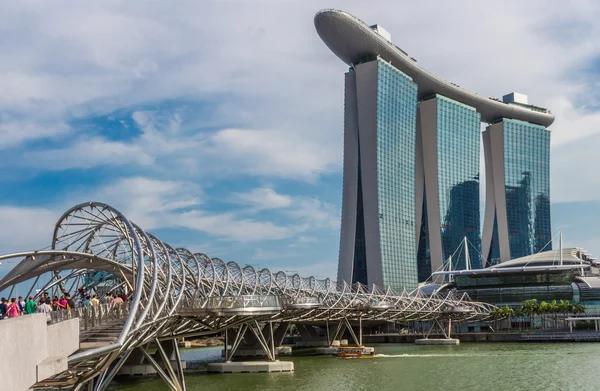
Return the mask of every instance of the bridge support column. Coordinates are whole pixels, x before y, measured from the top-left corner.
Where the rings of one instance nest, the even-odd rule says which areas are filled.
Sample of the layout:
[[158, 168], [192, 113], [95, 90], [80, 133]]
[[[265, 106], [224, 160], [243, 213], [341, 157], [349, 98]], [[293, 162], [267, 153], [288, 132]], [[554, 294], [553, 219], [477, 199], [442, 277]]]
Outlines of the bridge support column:
[[321, 331], [325, 331], [320, 333], [316, 326], [310, 325], [311, 324], [296, 323], [295, 325], [301, 337], [300, 341], [296, 341], [296, 346], [300, 347], [304, 347], [315, 346], [320, 347], [329, 346], [331, 343], [327, 335], [327, 329]]
[[[291, 351], [291, 348], [285, 349], [281, 348], [289, 323], [283, 322], [276, 328], [273, 324], [268, 322], [263, 326], [252, 321], [248, 324], [248, 328], [244, 331], [241, 327], [237, 329], [230, 329], [225, 332], [226, 339], [223, 354], [225, 361], [230, 361], [235, 357], [253, 356], [253, 357], [266, 355], [269, 359], [274, 360], [279, 355]], [[238, 337], [243, 339], [237, 344]], [[240, 335], [243, 330], [244, 335]], [[248, 329], [251, 331], [249, 334]], [[271, 354], [272, 358], [268, 355]]]
[[273, 322], [269, 321], [268, 326], [268, 330], [270, 342], [266, 339], [262, 332], [262, 330], [255, 319], [249, 327], [257, 339], [263, 350], [269, 359], [271, 361], [275, 361], [275, 351], [273, 334], [272, 323]]
[[182, 387], [182, 391], [186, 391], [185, 378], [184, 379], [183, 367], [180, 354], [178, 342], [175, 338], [172, 341], [175, 353], [175, 358], [177, 361], [177, 373], [181, 387]]
[[106, 368], [99, 376], [89, 382], [88, 387], [94, 391], [101, 391], [107, 388], [109, 384], [113, 379], [126, 361], [130, 357], [131, 351], [125, 354], [111, 367]]
[[[419, 339], [415, 340], [415, 344], [420, 345], [456, 345], [460, 344], [460, 340], [451, 338], [451, 331], [452, 323], [451, 318], [448, 318], [448, 324], [446, 328], [440, 319], [433, 319], [432, 325], [423, 339]], [[429, 339], [429, 336], [437, 329], [445, 338], [439, 339]]]
[[[257, 320], [252, 320], [240, 327], [235, 334], [234, 340], [230, 349], [224, 348], [225, 363], [210, 363], [207, 368], [208, 372], [219, 373], [269, 372], [290, 372], [294, 371], [294, 366], [292, 362], [280, 361], [276, 360], [275, 337], [271, 320], [262, 329]], [[248, 330], [250, 330], [255, 339], [269, 359], [269, 362], [262, 361], [232, 362], [231, 360], [241, 343]], [[229, 341], [229, 337], [226, 333], [226, 345]]]
[[353, 329], [349, 321], [345, 316], [343, 320], [354, 342], [357, 346], [362, 346], [362, 320], [363, 319], [359, 318], [359, 334], [360, 338], [357, 338], [356, 334]]
[[274, 335], [273, 335], [275, 339], [275, 347], [280, 347], [283, 343], [286, 334], [290, 324], [289, 322], [281, 322], [275, 331]]
[[362, 339], [363, 341], [362, 335], [363, 337], [362, 319], [362, 317], [359, 317], [359, 346], [363, 346]]
[[[147, 350], [149, 346], [149, 344], [144, 347], [140, 347], [139, 350], [157, 373], [169, 388], [172, 391], [186, 391], [185, 380], [183, 374], [183, 364], [180, 358], [179, 350], [176, 340], [166, 341], [161, 342], [157, 338], [155, 341], [157, 347], [157, 351], [155, 355], [149, 354]], [[175, 352], [176, 362], [172, 362], [170, 355]], [[173, 365], [176, 365], [177, 374], [176, 374]], [[156, 360], [160, 358], [162, 365]], [[154, 356], [158, 354], [158, 358]]]
[[[338, 324], [335, 330], [331, 335], [331, 339], [328, 339], [328, 347], [332, 347], [334, 341], [342, 337], [346, 330], [346, 322], [342, 319]], [[328, 324], [327, 322], [328, 332], [328, 336], [329, 334], [329, 329]]]

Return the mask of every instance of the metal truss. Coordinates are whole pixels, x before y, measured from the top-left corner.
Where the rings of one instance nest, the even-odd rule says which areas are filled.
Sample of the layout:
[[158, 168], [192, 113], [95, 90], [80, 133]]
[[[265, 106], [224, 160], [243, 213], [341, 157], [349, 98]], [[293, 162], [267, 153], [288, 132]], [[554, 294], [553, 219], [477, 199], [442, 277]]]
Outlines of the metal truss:
[[[256, 270], [250, 265], [244, 266], [180, 248], [175, 248], [143, 230], [114, 208], [104, 203], [90, 202], [75, 206], [64, 213], [55, 226], [51, 249], [0, 256], [0, 260], [15, 258], [24, 258], [0, 283], [0, 291], [15, 289], [16, 284], [32, 281], [28, 295], [40, 295], [44, 292], [73, 291], [85, 285], [86, 290], [124, 292], [131, 296], [130, 305], [119, 325], [121, 330], [116, 342], [98, 348], [86, 349], [69, 357], [69, 372], [56, 378], [73, 389], [104, 390], [132, 353], [139, 352], [158, 372], [172, 390], [185, 390], [181, 368], [172, 368], [162, 345], [181, 337], [216, 334], [231, 328], [256, 331], [262, 323], [272, 328], [272, 322], [345, 322], [349, 319], [377, 321], [429, 321], [452, 318], [455, 322], [485, 319], [493, 307], [484, 303], [474, 302], [465, 294], [457, 295], [452, 292], [436, 293], [426, 297], [419, 291], [398, 293], [387, 287], [371, 286], [287, 274], [281, 271], [274, 274], [267, 269]], [[163, 364], [147, 353], [149, 344], [157, 344]], [[272, 360], [275, 353], [266, 340], [258, 339], [267, 347]], [[177, 343], [173, 343], [172, 354], [178, 357]], [[45, 283], [38, 293], [33, 290], [41, 282]]]

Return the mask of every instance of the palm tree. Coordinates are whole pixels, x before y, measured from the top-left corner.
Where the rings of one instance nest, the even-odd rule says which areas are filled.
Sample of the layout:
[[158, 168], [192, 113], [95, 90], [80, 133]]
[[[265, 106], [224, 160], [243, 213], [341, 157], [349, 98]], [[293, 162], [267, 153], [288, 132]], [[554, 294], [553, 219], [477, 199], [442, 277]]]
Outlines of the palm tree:
[[546, 317], [545, 315], [551, 311], [551, 307], [549, 303], [542, 301], [539, 305], [538, 309], [540, 314], [542, 315], [542, 329], [546, 329]]
[[540, 313], [540, 306], [538, 303], [537, 299], [528, 299], [530, 300], [525, 300], [522, 304], [521, 309], [521, 313], [524, 315], [528, 315], [530, 318], [531, 327], [533, 328], [535, 319], [535, 315]]
[[559, 311], [562, 312], [563, 316], [563, 322], [564, 328], [567, 328], [567, 321], [566, 323], [567, 314], [572, 313], [574, 313], [574, 305], [569, 301], [564, 300], [560, 300], [559, 307]]
[[502, 310], [503, 314], [507, 319], [508, 317], [508, 326], [509, 330], [511, 328], [512, 320], [512, 319], [515, 315], [515, 311], [511, 308], [507, 306], [505, 306]]
[[585, 306], [580, 302], [578, 302], [573, 305], [573, 312], [576, 314], [580, 314], [585, 313]]
[[566, 319], [567, 313], [572, 312], [572, 304], [568, 301], [567, 301], [561, 299], [559, 303], [557, 305], [557, 313], [561, 313], [563, 318], [563, 328], [567, 327], [566, 323]]

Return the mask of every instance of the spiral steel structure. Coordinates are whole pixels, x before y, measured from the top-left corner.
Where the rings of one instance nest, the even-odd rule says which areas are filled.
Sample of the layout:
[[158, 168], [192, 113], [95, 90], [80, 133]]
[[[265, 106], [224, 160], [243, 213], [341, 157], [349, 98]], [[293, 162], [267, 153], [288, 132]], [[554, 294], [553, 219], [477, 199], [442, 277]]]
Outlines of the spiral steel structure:
[[[467, 295], [458, 296], [450, 292], [425, 295], [418, 291], [397, 293], [388, 288], [305, 277], [244, 266], [180, 248], [175, 248], [144, 231], [111, 206], [96, 202], [88, 202], [69, 209], [59, 220], [55, 226], [51, 249], [4, 255], [0, 259], [24, 258], [0, 283], [0, 292], [32, 280], [30, 292], [43, 281], [43, 285], [36, 295], [46, 291], [71, 291], [85, 285], [87, 290], [128, 292], [131, 298], [119, 324], [121, 331], [116, 341], [101, 347], [80, 350], [69, 357], [70, 370], [57, 378], [70, 379], [69, 387], [77, 390], [86, 385], [95, 391], [104, 389], [132, 353], [138, 348], [182, 337], [214, 334], [229, 329], [267, 322], [320, 322], [352, 319], [373, 320], [433, 320], [450, 317], [456, 321], [486, 319], [492, 306], [482, 303], [472, 302]], [[176, 380], [172, 380], [171, 389], [178, 389]]]

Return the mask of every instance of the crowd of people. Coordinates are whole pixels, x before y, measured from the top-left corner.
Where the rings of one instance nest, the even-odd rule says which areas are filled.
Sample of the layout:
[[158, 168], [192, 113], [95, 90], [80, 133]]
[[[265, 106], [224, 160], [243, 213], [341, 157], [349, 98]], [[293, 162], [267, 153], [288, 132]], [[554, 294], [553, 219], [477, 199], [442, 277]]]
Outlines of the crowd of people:
[[[84, 289], [79, 288], [79, 300], [76, 302], [69, 293], [65, 292], [60, 297], [56, 296], [50, 298], [48, 292], [44, 292], [37, 302], [32, 295], [27, 302], [21, 295], [17, 298], [11, 298], [9, 302], [4, 296], [0, 300], [0, 320], [7, 318], [12, 318], [24, 315], [39, 313], [45, 313], [50, 320], [50, 312], [69, 310], [79, 307], [87, 307], [100, 305], [100, 300], [96, 294], [86, 293]], [[124, 293], [107, 293], [103, 300], [103, 303], [121, 304], [127, 301], [129, 297]]]

